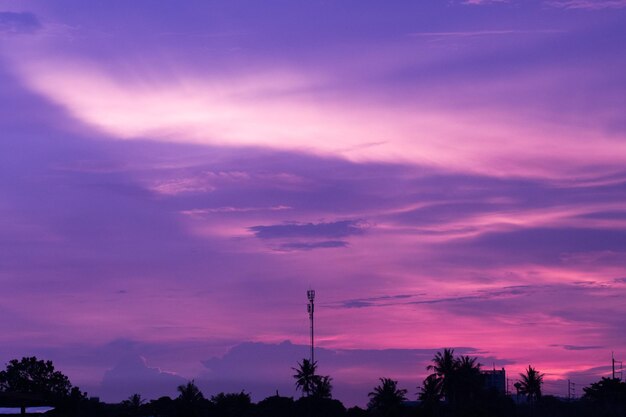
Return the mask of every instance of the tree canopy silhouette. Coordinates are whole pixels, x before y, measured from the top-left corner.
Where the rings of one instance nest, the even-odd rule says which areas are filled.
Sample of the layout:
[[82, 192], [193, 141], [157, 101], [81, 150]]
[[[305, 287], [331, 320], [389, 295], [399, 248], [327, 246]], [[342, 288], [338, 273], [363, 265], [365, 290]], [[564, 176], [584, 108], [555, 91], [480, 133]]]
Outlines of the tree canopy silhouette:
[[516, 384], [515, 386], [519, 393], [525, 395], [528, 399], [531, 404], [535, 403], [539, 398], [540, 400], [542, 394], [541, 389], [543, 382], [544, 374], [540, 373], [534, 368], [530, 364], [525, 372], [520, 374], [521, 379], [519, 381], [519, 385]]
[[176, 400], [180, 407], [181, 416], [194, 416], [199, 414], [206, 400], [200, 389], [196, 385], [194, 379], [184, 384], [177, 387], [179, 394]]
[[390, 415], [397, 411], [406, 399], [407, 389], [398, 389], [398, 382], [389, 378], [380, 378], [380, 384], [374, 388], [374, 390], [368, 394], [369, 398], [368, 409], [379, 412], [386, 415]]
[[212, 408], [211, 406], [212, 414], [218, 417], [244, 417], [248, 415], [252, 407], [250, 394], [243, 392], [237, 393], [223, 393], [223, 392], [211, 397]]
[[52, 361], [39, 360], [35, 357], [24, 357], [19, 361], [16, 359], [10, 361], [7, 365], [6, 370], [0, 372], [0, 389], [5, 392], [26, 393], [38, 395], [45, 399], [61, 398], [69, 396], [72, 386], [67, 376], [58, 371], [55, 371]]
[[315, 375], [313, 385], [312, 396], [318, 398], [323, 398], [328, 399], [332, 398], [332, 388], [333, 388], [331, 383], [332, 379], [330, 376], [321, 376]]
[[593, 383], [588, 387], [583, 388], [584, 393], [583, 400], [588, 401], [598, 407], [602, 407], [611, 410], [621, 409], [622, 413], [626, 413], [626, 383], [616, 378], [607, 378], [603, 377], [600, 381]]
[[449, 404], [466, 404], [471, 401], [475, 401], [481, 394], [484, 388], [483, 379], [481, 372], [480, 365], [475, 357], [466, 356], [454, 357], [454, 349], [445, 348], [442, 352], [437, 352], [432, 360], [432, 364], [427, 366], [427, 370], [434, 371], [424, 381], [419, 396], [421, 400], [431, 405], [444, 398]]
[[135, 393], [121, 403], [121, 404], [124, 409], [126, 415], [133, 416], [139, 416], [140, 414], [141, 408], [145, 401], [140, 394]]
[[439, 385], [443, 397], [450, 401], [452, 396], [454, 373], [457, 366], [457, 361], [454, 357], [454, 349], [445, 348], [442, 352], [437, 352], [432, 360], [432, 364], [427, 366], [427, 370], [432, 370], [434, 375], [439, 381]]
[[443, 397], [441, 388], [442, 380], [438, 378], [436, 374], [431, 374], [424, 379], [423, 385], [419, 389], [418, 397], [421, 402], [430, 406], [434, 404], [439, 402]]
[[6, 369], [0, 372], [0, 390], [3, 394], [4, 401], [19, 406], [23, 415], [27, 405], [50, 405], [57, 406], [82, 401], [87, 396], [79, 388], [72, 385], [68, 377], [55, 369], [51, 360], [40, 360], [34, 357], [24, 357], [20, 360], [14, 359], [8, 362]]
[[297, 373], [293, 375], [296, 381], [295, 382], [296, 388], [300, 390], [304, 395], [309, 396], [313, 392], [315, 383], [315, 374], [317, 367], [317, 362], [312, 362], [307, 359], [303, 359], [301, 363], [299, 362], [297, 368], [291, 368]]
[[192, 404], [200, 402], [204, 400], [204, 396], [200, 390], [196, 385], [194, 380], [193, 380], [177, 387], [177, 391], [179, 392], [178, 400], [183, 403]]

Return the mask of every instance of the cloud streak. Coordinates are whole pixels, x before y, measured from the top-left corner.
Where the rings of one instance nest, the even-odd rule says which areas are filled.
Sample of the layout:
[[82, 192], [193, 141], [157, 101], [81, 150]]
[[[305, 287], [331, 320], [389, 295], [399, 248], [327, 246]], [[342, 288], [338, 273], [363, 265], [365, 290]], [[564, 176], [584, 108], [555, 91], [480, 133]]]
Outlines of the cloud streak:
[[547, 1], [546, 3], [551, 6], [569, 9], [601, 10], [606, 9], [620, 9], [626, 7], [626, 1], [620, 0], [557, 0], [555, 1]]
[[292, 223], [264, 226], [253, 226], [249, 229], [254, 233], [257, 238], [264, 239], [287, 238], [309, 237], [320, 238], [335, 238], [344, 237], [361, 234], [365, 231], [366, 224], [358, 220], [343, 220], [341, 221], [323, 223]]
[[0, 14], [0, 35], [11, 35], [32, 33], [42, 28], [42, 26], [39, 20], [35, 14], [27, 12], [12, 12], [2, 11]]

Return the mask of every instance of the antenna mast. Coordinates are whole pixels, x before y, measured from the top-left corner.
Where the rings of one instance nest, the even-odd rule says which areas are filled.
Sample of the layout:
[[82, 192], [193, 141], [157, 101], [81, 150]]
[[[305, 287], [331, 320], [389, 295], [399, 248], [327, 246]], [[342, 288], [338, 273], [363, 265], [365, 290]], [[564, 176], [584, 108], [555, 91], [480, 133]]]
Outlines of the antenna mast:
[[[620, 375], [617, 378], [621, 381], [623, 376], [622, 365], [622, 361], [615, 360], [614, 356], [614, 352], [612, 352], [612, 379], [616, 379], [616, 375]], [[616, 364], [620, 365], [619, 366], [618, 370], [616, 372]]]
[[314, 362], [314, 307], [315, 291], [310, 288], [307, 292], [307, 297], [309, 302], [307, 308], [309, 314], [310, 324], [310, 350], [311, 348], [310, 356], [311, 364], [315, 363]]

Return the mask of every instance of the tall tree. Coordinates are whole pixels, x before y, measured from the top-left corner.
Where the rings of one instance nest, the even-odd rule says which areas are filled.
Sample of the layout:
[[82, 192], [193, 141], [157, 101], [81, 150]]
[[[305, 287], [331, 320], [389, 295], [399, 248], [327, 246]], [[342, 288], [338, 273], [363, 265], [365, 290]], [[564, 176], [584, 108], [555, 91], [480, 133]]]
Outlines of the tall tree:
[[312, 393], [312, 397], [329, 399], [332, 398], [332, 388], [333, 388], [331, 383], [332, 379], [330, 376], [319, 376], [315, 375], [314, 380]]
[[201, 402], [205, 398], [193, 379], [185, 384], [177, 386], [177, 390], [179, 393], [178, 400], [184, 403], [188, 403], [188, 404]]
[[177, 398], [181, 415], [186, 416], [193, 416], [199, 414], [203, 404], [205, 402], [205, 398], [193, 379], [187, 383], [177, 387], [179, 394]]
[[455, 373], [458, 364], [457, 360], [454, 356], [454, 349], [446, 348], [441, 352], [437, 352], [432, 360], [432, 364], [427, 366], [427, 370], [431, 370], [436, 377], [440, 379], [441, 392], [447, 401], [453, 401], [453, 397]]
[[419, 392], [418, 397], [421, 402], [426, 405], [432, 405], [441, 401], [443, 395], [441, 391], [441, 386], [442, 380], [438, 378], [436, 374], [431, 374], [425, 378]]
[[398, 389], [398, 382], [389, 378], [380, 378], [380, 384], [374, 388], [374, 390], [368, 394], [369, 398], [368, 409], [379, 412], [385, 415], [391, 415], [396, 412], [401, 406], [402, 402], [406, 401], [406, 397], [407, 389]]
[[317, 362], [312, 362], [307, 359], [303, 359], [301, 363], [298, 363], [298, 368], [291, 368], [297, 372], [293, 376], [296, 381], [295, 384], [297, 389], [301, 390], [302, 394], [308, 396], [313, 393], [315, 387], [316, 377]]
[[541, 388], [543, 381], [544, 374], [540, 373], [535, 369], [530, 364], [524, 373], [520, 373], [519, 388], [519, 393], [525, 395], [528, 399], [531, 404], [537, 401], [542, 396]]
[[434, 372], [423, 381], [422, 395], [426, 396], [431, 402], [445, 398], [447, 403], [463, 407], [478, 400], [484, 390], [484, 385], [483, 376], [480, 369], [481, 365], [477, 362], [477, 358], [468, 356], [463, 356], [455, 357], [453, 349], [446, 348], [442, 351], [437, 352], [432, 360], [432, 364], [426, 368]]
[[461, 356], [456, 361], [456, 368], [453, 373], [454, 374], [453, 383], [453, 396], [458, 404], [467, 404], [474, 401], [479, 397], [484, 387], [483, 375], [481, 373], [481, 366], [477, 361], [477, 357]]

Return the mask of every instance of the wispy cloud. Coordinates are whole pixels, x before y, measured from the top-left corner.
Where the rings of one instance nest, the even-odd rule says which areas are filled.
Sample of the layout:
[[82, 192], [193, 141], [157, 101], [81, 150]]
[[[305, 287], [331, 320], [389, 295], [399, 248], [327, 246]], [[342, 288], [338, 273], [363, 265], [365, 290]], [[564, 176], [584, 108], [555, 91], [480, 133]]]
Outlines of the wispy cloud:
[[265, 226], [253, 226], [249, 228], [257, 237], [263, 239], [289, 238], [312, 237], [325, 237], [336, 238], [362, 234], [369, 225], [361, 220], [343, 220], [341, 221], [323, 223], [289, 223]]
[[483, 300], [499, 297], [524, 296], [539, 289], [524, 285], [482, 290], [474, 292], [452, 296], [437, 297], [426, 293], [412, 294], [401, 294], [345, 300], [340, 302], [328, 305], [333, 307], [344, 308], [386, 307], [401, 305], [409, 305], [449, 303], [461, 303], [466, 301]]
[[592, 10], [613, 9], [626, 8], [626, 0], [553, 0], [545, 3], [551, 6], [568, 9], [583, 9]]
[[486, 5], [490, 4], [507, 3], [510, 1], [508, 0], [464, 0], [460, 3], [467, 5]]
[[508, 30], [485, 30], [463, 31], [453, 31], [431, 32], [414, 32], [409, 34], [409, 36], [418, 37], [475, 37], [488, 36], [511, 35], [538, 34], [555, 34], [564, 33], [564, 30], [548, 29], [515, 30], [512, 29]]
[[280, 245], [280, 250], [288, 251], [295, 250], [308, 250], [330, 248], [342, 248], [348, 246], [348, 242], [344, 241], [334, 240], [329, 241], [307, 242], [295, 242], [287, 243]]
[[31, 33], [41, 29], [42, 26], [39, 20], [35, 14], [27, 12], [8, 12], [0, 12], [0, 34], [6, 34], [10, 35], [19, 34]]
[[[623, 143], [602, 134], [597, 125], [568, 129], [554, 122], [527, 122], [521, 113], [493, 104], [500, 101], [488, 97], [478, 105], [460, 107], [455, 105], [427, 106], [411, 101], [399, 101], [390, 107], [369, 104], [376, 101], [376, 93], [356, 100], [349, 94], [328, 98], [321, 92], [342, 86], [336, 77], [294, 70], [257, 71], [254, 75], [224, 74], [204, 79], [180, 69], [166, 76], [112, 75], [95, 63], [58, 59], [56, 53], [46, 52], [36, 60], [26, 57], [17, 57], [17, 67], [28, 85], [68, 109], [75, 117], [116, 137], [126, 139], [151, 138], [159, 141], [235, 147], [259, 147], [333, 156], [360, 162], [372, 160], [427, 165], [439, 168], [453, 166], [459, 170], [504, 175], [529, 175], [558, 178], [569, 177], [563, 173], [582, 166], [604, 167], [608, 171], [623, 163]], [[414, 35], [424, 37], [475, 37], [554, 32], [544, 31], [479, 30], [475, 31], [440, 31]], [[508, 95], [518, 95], [523, 84], [548, 83], [545, 74], [510, 83]], [[439, 92], [425, 91], [419, 95], [439, 101], [446, 97]], [[601, 140], [610, 142], [616, 151], [607, 153], [608, 146], [595, 146]], [[493, 94], [502, 94], [502, 85], [493, 85]], [[567, 77], [554, 75], [555, 82], [564, 83]], [[491, 88], [481, 88], [481, 95], [490, 96]], [[455, 83], [466, 78], [454, 76]], [[469, 131], [474, 140], [466, 140]]]
[[566, 350], [574, 351], [595, 350], [600, 349], [604, 349], [605, 347], [606, 346], [596, 345], [588, 345], [584, 346], [578, 345], [562, 345], [555, 344], [549, 346], [557, 347], [561, 347]]
[[187, 193], [205, 193], [214, 191], [216, 187], [212, 185], [204, 178], [192, 177], [187, 177], [185, 178], [181, 178], [162, 180], [149, 185], [149, 189], [159, 194], [168, 195], [175, 195]]
[[289, 206], [281, 205], [276, 206], [262, 207], [239, 207], [227, 206], [212, 208], [190, 209], [181, 211], [182, 214], [192, 216], [200, 216], [218, 213], [243, 213], [265, 211], [277, 211], [292, 210], [293, 208]]

